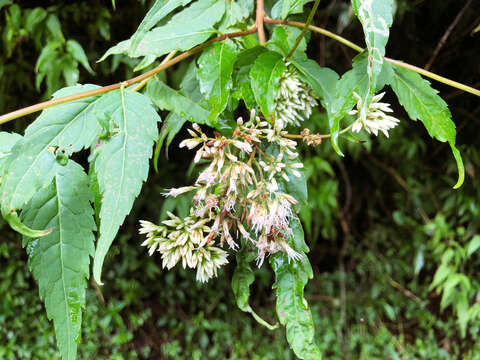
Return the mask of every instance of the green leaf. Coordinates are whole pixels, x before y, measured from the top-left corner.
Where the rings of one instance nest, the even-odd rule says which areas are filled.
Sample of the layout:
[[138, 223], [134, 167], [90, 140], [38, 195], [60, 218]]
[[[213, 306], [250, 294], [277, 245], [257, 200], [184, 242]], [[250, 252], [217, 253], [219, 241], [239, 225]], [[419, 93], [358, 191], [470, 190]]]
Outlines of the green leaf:
[[360, 116], [366, 117], [369, 106], [377, 84], [377, 78], [382, 70], [382, 66], [384, 62], [385, 49], [389, 36], [389, 29], [392, 24], [393, 18], [393, 0], [378, 0], [374, 1], [368, 0], [352, 0], [352, 2], [355, 12], [363, 27], [368, 53], [368, 61], [367, 72], [369, 80], [368, 90], [364, 93], [360, 94], [363, 99], [363, 105], [360, 111]]
[[256, 100], [261, 109], [262, 112], [267, 119], [272, 119], [274, 115], [275, 99], [277, 95], [279, 86], [279, 81], [283, 72], [286, 70], [286, 66], [282, 56], [276, 52], [269, 51], [259, 55], [250, 71], [251, 86]]
[[480, 30], [480, 25], [478, 25], [473, 31], [473, 33], [479, 32]]
[[325, 109], [330, 109], [334, 101], [335, 91], [339, 77], [336, 72], [328, 68], [323, 68], [318, 65], [318, 63], [304, 56], [299, 57], [295, 57], [291, 59], [291, 63], [296, 67], [302, 80], [308, 83], [317, 97], [319, 98], [322, 104]]
[[468, 245], [467, 252], [467, 257], [469, 257], [474, 253], [480, 248], [480, 235], [475, 235], [471, 240]]
[[275, 3], [272, 9], [272, 18], [279, 19], [285, 19], [288, 15], [302, 13], [303, 11], [303, 6], [309, 2], [314, 0], [280, 0]]
[[290, 244], [297, 252], [303, 252], [303, 256], [301, 260], [297, 261], [288, 261], [286, 254], [278, 253], [270, 257], [270, 263], [275, 273], [276, 277], [273, 287], [276, 291], [277, 300], [276, 305], [277, 314], [281, 324], [286, 326], [287, 339], [296, 356], [302, 359], [316, 360], [322, 357], [319, 349], [315, 341], [315, 332], [313, 320], [311, 312], [304, 296], [304, 288], [309, 279], [313, 278], [313, 272], [305, 252], [307, 252], [308, 248], [304, 241], [304, 234], [299, 220], [296, 216], [291, 222], [293, 233], [293, 237]]
[[208, 47], [198, 59], [198, 68], [197, 75], [200, 85], [200, 90], [210, 104], [212, 109], [209, 118], [209, 122], [214, 122], [218, 116], [225, 108], [227, 104], [232, 86], [232, 78], [233, 66], [236, 59], [236, 52], [232, 42], [229, 39], [228, 41], [218, 42]]
[[451, 114], [445, 101], [439, 96], [437, 91], [431, 87], [429, 82], [413, 71], [396, 66], [394, 68], [394, 74], [391, 85], [398, 98], [399, 101], [406, 110], [410, 118], [413, 120], [419, 119], [423, 124], [431, 137], [443, 142], [448, 142], [451, 148], [457, 163], [458, 171], [458, 180], [454, 188], [458, 188], [463, 184], [465, 172], [461, 156], [455, 145], [456, 131], [455, 123], [451, 119]]
[[156, 145], [154, 153], [153, 162], [155, 171], [158, 173], [158, 160], [160, 153], [161, 149], [166, 138], [167, 138], [166, 147], [166, 154], [168, 159], [168, 149], [171, 142], [175, 136], [180, 130], [187, 120], [185, 116], [183, 117], [171, 112], [167, 117], [162, 126]]
[[75, 60], [77, 60], [89, 73], [93, 75], [94, 73], [93, 69], [91, 68], [87, 57], [82, 47], [77, 41], [73, 40], [68, 40], [66, 44], [66, 46], [67, 52], [71, 54]]
[[[184, 10], [172, 17], [170, 21], [165, 25], [156, 28], [146, 34], [140, 42], [134, 53], [129, 56], [134, 57], [147, 56], [150, 55], [160, 56], [175, 50], [184, 51], [204, 42], [211, 36], [218, 32], [212, 26], [222, 18], [225, 11], [225, 1], [207, 0], [199, 0], [194, 3]], [[130, 49], [131, 40], [125, 40], [108, 50], [100, 60], [101, 62], [110, 55], [115, 54], [128, 53]]]
[[22, 214], [25, 224], [38, 228], [53, 228], [52, 232], [48, 235], [39, 239], [24, 238], [24, 243], [27, 247], [30, 268], [39, 285], [40, 297], [44, 299], [48, 318], [53, 320], [58, 346], [63, 359], [72, 360], [76, 358], [77, 344], [80, 337], [80, 332], [82, 317], [82, 310], [85, 306], [85, 291], [89, 274], [90, 257], [94, 251], [94, 237], [93, 232], [96, 227], [93, 218], [93, 210], [90, 204], [92, 194], [89, 188], [89, 180], [81, 166], [70, 160], [67, 165], [61, 168], [54, 177], [52, 183], [47, 187], [36, 193]]
[[3, 176], [6, 170], [6, 166], [8, 166], [8, 159], [11, 153], [11, 151], [15, 144], [21, 140], [22, 140], [22, 136], [16, 133], [0, 132], [0, 177]]
[[[297, 38], [301, 32], [301, 30], [297, 28], [277, 26], [274, 30], [273, 34], [271, 38], [265, 45], [269, 50], [276, 51], [286, 56], [289, 54], [295, 43]], [[293, 55], [296, 56], [301, 56], [306, 50], [306, 41], [304, 36], [296, 49]]]
[[252, 12], [254, 7], [254, 2], [249, 0], [232, 0], [226, 2], [225, 14], [220, 24], [219, 28], [222, 32], [237, 25], [245, 24], [248, 18]]
[[179, 91], [172, 89], [157, 78], [153, 78], [147, 85], [146, 93], [155, 105], [161, 108], [159, 109], [172, 111], [176, 113], [181, 117], [187, 120], [201, 124], [205, 124], [214, 125], [209, 120], [210, 110], [202, 104], [191, 99], [191, 98], [184, 95]]
[[[59, 105], [45, 110], [26, 130], [23, 142], [19, 141], [11, 150], [11, 160], [1, 186], [2, 200], [2, 215], [7, 215], [13, 210], [20, 209], [40, 189], [50, 184], [55, 174], [61, 166], [57, 161], [53, 149], [64, 151], [66, 156], [90, 146], [95, 142], [101, 131], [94, 114], [95, 107], [101, 97], [94, 96]], [[94, 85], [80, 85], [63, 89], [54, 94], [54, 99], [69, 95], [98, 88]]]
[[132, 37], [129, 52], [130, 56], [133, 56], [138, 46], [149, 30], [150, 30], [161, 20], [171, 12], [179, 7], [189, 4], [193, 0], [156, 0], [140, 24], [138, 28]]
[[332, 145], [334, 149], [339, 155], [344, 156], [338, 145], [338, 137], [340, 122], [354, 106], [356, 102], [356, 98], [354, 96], [354, 91], [358, 94], [365, 93], [368, 88], [368, 76], [366, 70], [367, 62], [365, 53], [356, 56], [353, 60], [353, 68], [342, 75], [336, 86], [334, 101], [330, 101], [330, 105], [326, 108], [328, 116], [331, 136]]
[[101, 284], [101, 271], [105, 256], [127, 214], [131, 211], [134, 201], [140, 192], [143, 182], [148, 177], [149, 161], [152, 154], [152, 146], [158, 135], [157, 122], [161, 120], [147, 97], [141, 94], [122, 90], [109, 93], [102, 97], [99, 107], [105, 113], [109, 115], [117, 127], [117, 132], [103, 144], [97, 148], [94, 163], [94, 169], [97, 175], [99, 188], [102, 195], [102, 201], [100, 213], [100, 235], [98, 240], [94, 259], [93, 272], [96, 282]]
[[236, 254], [237, 264], [232, 279], [232, 288], [236, 301], [237, 305], [242, 311], [250, 313], [255, 319], [258, 322], [269, 329], [272, 330], [278, 327], [278, 324], [272, 325], [269, 324], [255, 313], [249, 304], [250, 290], [250, 286], [254, 281], [255, 278], [253, 272], [250, 267], [248, 259], [249, 255], [244, 246], [244, 248]]

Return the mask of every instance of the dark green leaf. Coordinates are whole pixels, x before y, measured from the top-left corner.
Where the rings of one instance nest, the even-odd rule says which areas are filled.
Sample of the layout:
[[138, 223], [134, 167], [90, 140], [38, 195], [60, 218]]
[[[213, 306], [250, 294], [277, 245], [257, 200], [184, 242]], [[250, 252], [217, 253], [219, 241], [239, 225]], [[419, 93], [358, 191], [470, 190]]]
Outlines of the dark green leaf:
[[275, 3], [272, 9], [272, 17], [275, 18], [285, 19], [288, 15], [302, 13], [303, 11], [303, 6], [307, 3], [314, 0], [280, 0]]
[[309, 279], [313, 278], [313, 272], [305, 252], [309, 251], [304, 241], [304, 236], [299, 219], [294, 217], [291, 221], [293, 235], [290, 244], [295, 250], [303, 254], [302, 259], [297, 261], [288, 261], [286, 254], [278, 253], [270, 257], [270, 263], [276, 275], [276, 279], [273, 286], [276, 291], [277, 300], [276, 305], [277, 314], [281, 324], [286, 326], [287, 339], [296, 356], [302, 359], [307, 359], [312, 360], [321, 359], [321, 353], [315, 341], [315, 330], [312, 315], [304, 296], [304, 288]]
[[282, 56], [276, 52], [269, 51], [259, 55], [250, 71], [251, 86], [256, 100], [262, 112], [267, 119], [273, 118], [274, 107], [275, 105], [274, 101], [278, 93], [279, 81], [282, 74], [286, 69], [286, 66]]
[[77, 41], [73, 40], [68, 40], [66, 44], [66, 46], [67, 52], [71, 54], [75, 60], [79, 62], [90, 74], [94, 74], [94, 72], [92, 68], [91, 68], [89, 64], [88, 59], [82, 47]]
[[456, 131], [455, 123], [451, 119], [451, 114], [446, 103], [430, 85], [428, 81], [423, 79], [420, 75], [413, 71], [396, 66], [394, 69], [394, 76], [391, 85], [399, 100], [412, 120], [420, 120], [424, 125], [431, 137], [443, 142], [448, 142], [451, 148], [457, 163], [458, 171], [458, 180], [454, 188], [458, 188], [463, 184], [465, 172], [462, 159], [458, 150], [455, 145]]
[[175, 136], [180, 130], [184, 124], [187, 120], [186, 116], [182, 117], [172, 112], [167, 116], [167, 117], [162, 126], [156, 146], [153, 159], [154, 169], [158, 174], [158, 160], [160, 153], [161, 149], [166, 138], [167, 138], [166, 147], [166, 153], [168, 158], [168, 149], [171, 142]]
[[232, 86], [232, 77], [233, 67], [236, 57], [236, 52], [232, 42], [229, 39], [228, 41], [218, 42], [207, 48], [198, 59], [198, 68], [197, 75], [200, 85], [200, 90], [207, 99], [212, 108], [209, 118], [209, 122], [214, 122], [218, 116], [225, 108], [227, 104]]
[[37, 228], [53, 228], [52, 232], [46, 236], [39, 239], [24, 238], [24, 247], [26, 244], [29, 257], [29, 264], [35, 278], [38, 282], [40, 295], [44, 300], [48, 318], [53, 320], [58, 346], [63, 359], [72, 360], [76, 358], [77, 344], [79, 339], [82, 319], [82, 310], [85, 306], [85, 292], [89, 275], [90, 256], [94, 253], [94, 236], [92, 231], [96, 228], [93, 218], [93, 210], [90, 204], [92, 194], [89, 188], [89, 180], [81, 166], [70, 160], [67, 165], [61, 168], [54, 177], [52, 183], [47, 187], [36, 193], [22, 214], [25, 224]]
[[[273, 34], [271, 38], [265, 45], [269, 50], [276, 51], [286, 56], [289, 54], [295, 43], [297, 38], [301, 32], [301, 30], [297, 28], [277, 26], [274, 30]], [[294, 53], [294, 56], [299, 56], [306, 51], [306, 41], [304, 36], [300, 42]]]
[[93, 272], [95, 280], [99, 283], [103, 262], [107, 252], [117, 233], [118, 229], [123, 222], [125, 217], [130, 211], [134, 201], [140, 192], [143, 182], [147, 178], [149, 167], [149, 160], [152, 154], [152, 146], [158, 135], [157, 123], [160, 119], [147, 97], [141, 94], [121, 90], [108, 93], [101, 98], [101, 103], [97, 105], [102, 111], [110, 116], [118, 128], [116, 133], [104, 143], [97, 147], [94, 165], [100, 191], [102, 195], [102, 202], [100, 214], [100, 234], [97, 244], [94, 261]]

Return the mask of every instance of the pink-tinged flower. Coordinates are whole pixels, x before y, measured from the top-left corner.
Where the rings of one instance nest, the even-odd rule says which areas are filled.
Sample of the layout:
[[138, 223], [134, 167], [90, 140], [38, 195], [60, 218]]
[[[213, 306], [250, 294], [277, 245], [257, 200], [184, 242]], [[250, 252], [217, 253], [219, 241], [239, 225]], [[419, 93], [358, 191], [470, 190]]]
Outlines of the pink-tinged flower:
[[161, 194], [165, 196], [170, 196], [177, 197], [177, 196], [187, 192], [189, 192], [196, 189], [196, 187], [194, 186], [188, 186], [184, 187], [167, 189], [169, 191]]

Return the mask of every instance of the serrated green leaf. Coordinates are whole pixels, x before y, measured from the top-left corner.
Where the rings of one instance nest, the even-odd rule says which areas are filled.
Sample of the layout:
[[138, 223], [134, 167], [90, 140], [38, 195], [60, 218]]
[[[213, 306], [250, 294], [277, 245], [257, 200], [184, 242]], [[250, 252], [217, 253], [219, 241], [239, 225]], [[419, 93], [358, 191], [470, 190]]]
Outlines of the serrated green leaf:
[[257, 322], [271, 330], [277, 328], [279, 324], [271, 325], [269, 324], [255, 313], [249, 304], [250, 290], [250, 286], [254, 281], [255, 277], [249, 263], [249, 255], [244, 246], [244, 248], [236, 254], [237, 265], [234, 272], [231, 285], [236, 301], [237, 305], [242, 311], [250, 313], [254, 317]]
[[272, 17], [276, 19], [278, 18], [285, 19], [288, 15], [302, 13], [304, 5], [314, 0], [280, 0], [275, 3], [272, 9]]
[[197, 102], [184, 95], [179, 91], [172, 89], [157, 78], [155, 78], [148, 82], [147, 86], [146, 93], [155, 105], [161, 108], [159, 109], [172, 111], [176, 113], [181, 117], [187, 120], [201, 124], [209, 124], [213, 125], [213, 123], [209, 122], [210, 110], [199, 102]]
[[338, 137], [340, 122], [356, 103], [354, 92], [358, 94], [364, 93], [368, 88], [368, 76], [366, 71], [367, 63], [365, 53], [356, 56], [353, 60], [353, 68], [342, 75], [336, 86], [335, 95], [334, 99], [327, 108], [331, 136], [332, 146], [339, 155], [344, 156], [338, 145]]
[[262, 112], [267, 119], [272, 119], [275, 105], [275, 99], [277, 95], [279, 86], [279, 81], [282, 74], [286, 69], [286, 66], [282, 56], [276, 52], [269, 51], [259, 55], [250, 71], [251, 86], [256, 100]]
[[[265, 45], [269, 50], [275, 51], [280, 53], [286, 56], [289, 54], [295, 43], [297, 38], [301, 32], [301, 30], [297, 28], [290, 27], [276, 26], [271, 38]], [[305, 37], [303, 37], [300, 42], [293, 55], [298, 57], [306, 51], [306, 46], [307, 46]]]
[[377, 78], [382, 70], [382, 66], [384, 62], [385, 49], [389, 36], [389, 28], [391, 27], [393, 19], [393, 0], [352, 0], [352, 2], [355, 12], [363, 27], [368, 54], [368, 61], [367, 72], [369, 80], [368, 90], [360, 95], [363, 99], [362, 109], [360, 111], [360, 116], [366, 117], [369, 106], [377, 85]]
[[337, 84], [339, 77], [337, 73], [331, 69], [320, 67], [317, 62], [307, 58], [306, 56], [301, 56], [299, 57], [292, 57], [291, 62], [299, 72], [299, 77], [310, 85], [315, 94], [320, 100], [325, 109], [330, 109], [333, 103]]
[[[195, 2], [187, 8], [177, 14], [165, 25], [156, 28], [147, 33], [139, 43], [131, 57], [136, 57], [154, 55], [158, 57], [174, 50], [185, 51], [205, 41], [211, 36], [218, 32], [212, 26], [222, 18], [225, 11], [225, 2], [213, 0], [200, 0]], [[131, 40], [125, 40], [108, 50], [105, 54], [99, 61], [103, 61], [108, 56], [114, 54], [128, 53], [130, 49]]]
[[85, 291], [89, 274], [90, 257], [94, 251], [94, 237], [93, 232], [96, 227], [93, 218], [93, 210], [90, 204], [92, 194], [89, 188], [89, 180], [81, 166], [70, 160], [67, 165], [61, 168], [54, 177], [52, 183], [47, 187], [36, 193], [22, 214], [24, 223], [35, 228], [53, 228], [52, 232], [48, 235], [39, 239], [24, 238], [23, 242], [29, 255], [29, 265], [32, 272], [39, 285], [40, 297], [44, 299], [48, 318], [53, 321], [58, 345], [63, 359], [72, 360], [76, 358], [77, 342], [79, 340], [82, 317], [82, 310], [85, 306]]
[[198, 59], [198, 68], [197, 75], [200, 85], [200, 90], [208, 101], [211, 107], [211, 112], [209, 118], [209, 122], [214, 122], [218, 116], [225, 108], [227, 104], [232, 86], [232, 77], [233, 67], [237, 54], [232, 42], [229, 39], [228, 41], [218, 42], [208, 47]]
[[138, 46], [149, 30], [151, 30], [157, 23], [174, 10], [182, 6], [189, 4], [193, 0], [156, 0], [140, 24], [138, 28], [132, 37], [129, 52], [130, 56], [134, 56], [133, 55]]
[[152, 155], [152, 146], [158, 135], [157, 123], [161, 120], [147, 97], [142, 94], [119, 90], [107, 94], [101, 98], [101, 102], [98, 106], [111, 117], [118, 128], [118, 132], [97, 148], [93, 166], [97, 176], [99, 188], [102, 195], [102, 203], [100, 213], [100, 235], [98, 240], [94, 259], [93, 272], [96, 282], [101, 284], [101, 270], [106, 254], [126, 216], [130, 211], [134, 201], [140, 192], [143, 182], [148, 177], [149, 160]]
[[73, 40], [69, 40], [66, 42], [66, 46], [67, 52], [71, 54], [75, 60], [79, 62], [90, 74], [95, 74], [93, 70], [90, 66], [88, 59], [82, 47], [77, 41]]
[[278, 253], [270, 257], [270, 263], [275, 273], [276, 277], [273, 287], [276, 291], [277, 300], [276, 305], [277, 314], [281, 324], [286, 326], [287, 339], [296, 356], [302, 359], [316, 360], [322, 358], [321, 353], [315, 341], [315, 330], [312, 315], [304, 295], [304, 288], [309, 279], [313, 278], [313, 272], [307, 257], [305, 253], [309, 250], [304, 241], [304, 234], [299, 220], [296, 216], [290, 223], [294, 234], [289, 244], [297, 251], [303, 253], [302, 259], [289, 262], [286, 254]]
[[451, 114], [445, 101], [439, 96], [437, 91], [431, 87], [429, 82], [413, 71], [396, 66], [394, 68], [394, 74], [391, 85], [398, 98], [399, 101], [406, 110], [410, 118], [413, 120], [419, 119], [424, 125], [431, 137], [443, 142], [448, 142], [451, 148], [457, 163], [458, 173], [458, 180], [454, 188], [458, 188], [463, 184], [465, 172], [462, 159], [458, 150], [455, 145], [456, 133], [456, 128], [455, 124], [451, 119]]
[[[45, 110], [26, 130], [23, 141], [19, 142], [12, 148], [11, 160], [1, 186], [2, 198], [2, 214], [7, 215], [13, 210], [20, 209], [34, 194], [38, 190], [50, 184], [52, 179], [60, 166], [52, 152], [52, 147], [64, 150], [67, 156], [89, 146], [95, 142], [101, 130], [94, 115], [95, 107], [101, 96], [94, 96], [59, 105]], [[57, 98], [97, 88], [95, 85], [81, 85], [63, 89], [54, 94], [54, 98]]]

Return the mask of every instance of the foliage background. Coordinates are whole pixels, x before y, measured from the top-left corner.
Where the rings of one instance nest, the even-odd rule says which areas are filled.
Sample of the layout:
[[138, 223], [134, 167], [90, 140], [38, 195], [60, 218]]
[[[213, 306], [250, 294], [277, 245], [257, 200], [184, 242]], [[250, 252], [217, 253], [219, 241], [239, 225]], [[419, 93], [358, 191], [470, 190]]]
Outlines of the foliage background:
[[[478, 279], [479, 253], [470, 250], [480, 225], [479, 149], [477, 128], [480, 105], [478, 98], [436, 83], [435, 87], [450, 106], [457, 129], [457, 141], [466, 165], [467, 179], [460, 190], [451, 190], [456, 174], [456, 167], [448, 146], [431, 140], [421, 124], [409, 121], [390, 92], [386, 97], [403, 121], [391, 134], [389, 140], [382, 137], [360, 144], [345, 143], [346, 157], [340, 160], [328, 144], [304, 149], [310, 202], [301, 213], [311, 251], [309, 255], [315, 274], [306, 291], [316, 323], [317, 339], [327, 359], [476, 359], [480, 358], [480, 346], [476, 340], [479, 330], [480, 285]], [[196, 283], [194, 273], [176, 268], [170, 272], [162, 271], [159, 256], [149, 257], [137, 235], [138, 219], [158, 220], [172, 207], [185, 212], [185, 201], [167, 202], [159, 194], [164, 188], [185, 183], [192, 154], [176, 149], [183, 132], [172, 143], [168, 161], [162, 153], [158, 174], [152, 172], [105, 263], [103, 288], [89, 286], [79, 359], [293, 359], [282, 330], [268, 331], [236, 308], [230, 286], [233, 268], [229, 267], [204, 287]], [[132, 76], [135, 63], [122, 56], [116, 56], [100, 64], [94, 63], [107, 48], [132, 34], [148, 8], [148, 1], [129, 0], [117, 2], [115, 12], [110, 1], [0, 1], [0, 28], [3, 48], [0, 57], [0, 112], [4, 113], [36, 102], [78, 77], [80, 83], [93, 82], [107, 84]], [[26, 266], [27, 257], [18, 236], [3, 224], [0, 248], [0, 359], [51, 359], [57, 356], [52, 325], [47, 321], [37, 287]], [[442, 35], [465, 4], [456, 0], [399, 0], [386, 55], [420, 66], [427, 63]], [[433, 64], [432, 71], [478, 88], [480, 84], [480, 33], [472, 33], [479, 22], [480, 3], [473, 1], [456, 26]], [[321, 1], [314, 22], [362, 45], [363, 32], [349, 8], [349, 1]], [[309, 56], [341, 73], [349, 69], [354, 52], [331, 40], [312, 34], [309, 46]], [[260, 268], [252, 292], [252, 305], [265, 319], [274, 320], [274, 297], [271, 289], [272, 273]], [[468, 291], [455, 285], [449, 297], [451, 301], [442, 312], [442, 293], [430, 286], [437, 271], [443, 263], [447, 278], [464, 274], [468, 281]], [[72, 39], [81, 44], [95, 73], [91, 73], [67, 51], [65, 41]], [[33, 8], [41, 8], [57, 19], [33, 24], [27, 20]], [[305, 126], [313, 130], [328, 132], [324, 115], [318, 111]], [[458, 315], [462, 313], [459, 298], [468, 297], [468, 325], [463, 337]], [[21, 131], [35, 117], [27, 117], [1, 127], [3, 131]], [[59, 44], [43, 66], [36, 66], [43, 50], [55, 43]], [[173, 84], [182, 69], [181, 65], [166, 73]]]

